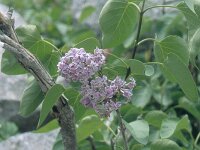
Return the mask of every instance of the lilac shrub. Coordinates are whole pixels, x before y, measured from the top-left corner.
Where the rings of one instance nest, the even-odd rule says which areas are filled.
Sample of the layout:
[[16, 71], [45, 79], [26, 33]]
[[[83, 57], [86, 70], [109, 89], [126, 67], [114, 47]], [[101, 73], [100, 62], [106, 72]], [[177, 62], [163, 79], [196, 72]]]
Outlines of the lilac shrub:
[[64, 57], [63, 56], [58, 64], [58, 72], [67, 80], [73, 81], [77, 81], [81, 82], [81, 93], [82, 97], [81, 102], [84, 106], [94, 109], [99, 115], [103, 117], [105, 116], [109, 116], [112, 111], [117, 110], [121, 107], [122, 103], [116, 100], [118, 96], [122, 96], [128, 100], [131, 98], [133, 89], [136, 85], [135, 79], [131, 78], [129, 83], [125, 81], [118, 76], [113, 80], [109, 80], [106, 75], [99, 76], [95, 76], [97, 72], [101, 70], [101, 69], [105, 63], [105, 57], [102, 50], [97, 48], [94, 50], [94, 54], [88, 53], [82, 48], [78, 49], [79, 48], [72, 48], [66, 53]]

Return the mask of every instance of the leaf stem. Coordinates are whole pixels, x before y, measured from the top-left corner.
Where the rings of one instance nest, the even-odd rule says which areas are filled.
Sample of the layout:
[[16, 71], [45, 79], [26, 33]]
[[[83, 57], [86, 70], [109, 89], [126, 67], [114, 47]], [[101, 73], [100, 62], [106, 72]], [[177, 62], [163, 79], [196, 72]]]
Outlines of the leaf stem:
[[151, 9], [156, 8], [160, 8], [160, 7], [164, 8], [168, 7], [166, 8], [178, 8], [176, 6], [168, 5], [155, 5], [157, 6], [153, 6], [145, 9], [143, 12], [144, 13]]
[[194, 145], [197, 145], [198, 142], [200, 137], [200, 132], [199, 132], [195, 140]]
[[[145, 13], [143, 13], [145, 2], [145, 0], [143, 0], [142, 6], [139, 17], [139, 21], [138, 26], [136, 38], [133, 50], [132, 57], [130, 58], [134, 59], [138, 46], [139, 39], [142, 25], [143, 18], [143, 14]], [[125, 81], [131, 73], [131, 71], [130, 66], [127, 70], [125, 78]]]
[[127, 140], [125, 134], [125, 128], [122, 121], [122, 117], [119, 111], [120, 110], [116, 110], [119, 122], [120, 126], [120, 128], [122, 135], [124, 143], [124, 146], [125, 150], [129, 150]]
[[147, 41], [153, 41], [154, 43], [155, 39], [151, 38], [147, 38], [145, 39], [144, 39], [137, 43], [137, 47], [138, 46], [142, 44]]

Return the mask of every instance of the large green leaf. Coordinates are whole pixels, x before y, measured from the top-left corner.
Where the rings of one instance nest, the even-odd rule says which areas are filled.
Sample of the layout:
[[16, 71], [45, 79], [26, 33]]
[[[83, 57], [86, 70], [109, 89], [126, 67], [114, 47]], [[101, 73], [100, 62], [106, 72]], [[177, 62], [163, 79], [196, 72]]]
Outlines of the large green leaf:
[[160, 139], [162, 140], [158, 140], [151, 145], [151, 150], [182, 150], [175, 142], [168, 139]]
[[186, 131], [190, 131], [190, 122], [187, 115], [185, 116], [180, 120], [176, 119], [165, 119], [163, 120], [161, 125], [160, 134], [161, 138], [167, 138], [171, 137], [174, 133], [179, 131], [183, 129], [188, 130]]
[[198, 99], [198, 93], [196, 85], [190, 72], [188, 68], [181, 60], [178, 56], [172, 53], [170, 53], [169, 55], [168, 53], [168, 57], [164, 62], [164, 66], [171, 74], [176, 80], [180, 87], [183, 91], [188, 99], [192, 100], [193, 101], [197, 101]]
[[169, 36], [165, 38], [159, 42], [160, 49], [162, 52], [163, 58], [166, 59], [166, 58], [169, 53], [173, 53], [180, 57], [181, 61], [182, 60], [187, 66], [189, 62], [189, 49], [185, 41], [181, 38], [177, 36]]
[[95, 48], [100, 47], [100, 43], [99, 42], [96, 38], [92, 37], [91, 37], [89, 38], [88, 38], [74, 45], [74, 47], [79, 48], [83, 48], [88, 52], [89, 52], [93, 53]]
[[142, 144], [146, 145], [148, 143], [149, 137], [149, 127], [148, 123], [144, 120], [137, 120], [130, 123], [127, 123], [127, 122], [123, 120], [123, 122], [125, 126], [131, 134], [135, 139], [137, 141]]
[[28, 85], [24, 91], [22, 97], [20, 105], [20, 109], [19, 111], [20, 115], [24, 116], [24, 117], [29, 115], [39, 106], [42, 101], [44, 97], [44, 96], [43, 92], [42, 92], [40, 87], [35, 79], [33, 80], [31, 80], [28, 84]]
[[125, 62], [130, 66], [131, 70], [131, 73], [135, 75], [144, 75], [145, 71], [145, 66], [141, 61], [134, 59], [130, 59]]
[[2, 72], [8, 75], [13, 75], [24, 74], [28, 72], [22, 67], [13, 54], [12, 54], [7, 51], [5, 51], [2, 56], [1, 65], [1, 72]]
[[103, 34], [103, 46], [106, 47], [113, 47], [118, 45], [124, 42], [134, 31], [135, 26], [137, 22], [138, 16], [138, 11], [136, 7], [132, 3], [125, 0], [109, 0], [104, 6], [101, 12], [99, 20], [100, 26], [102, 30]]
[[65, 90], [63, 86], [59, 84], [55, 84], [47, 93], [44, 100], [42, 104], [41, 112], [40, 113], [40, 117], [38, 125], [38, 127], [42, 124], [45, 119], [53, 106], [59, 98], [64, 92]]
[[103, 124], [101, 120], [100, 120], [98, 116], [94, 115], [89, 115], [91, 116], [84, 117], [80, 122], [78, 125], [76, 132], [77, 130], [77, 141], [79, 142], [83, 140], [92, 134], [100, 128]]
[[56, 47], [49, 42], [45, 40], [40, 40], [36, 42], [30, 47], [29, 46], [29, 51], [35, 55], [43, 64], [49, 72], [52, 76], [53, 75], [57, 74], [57, 68], [56, 64], [58, 63], [60, 56], [58, 51]]
[[20, 27], [16, 29], [17, 37], [18, 35], [19, 40], [25, 48], [29, 48], [30, 47], [36, 42], [41, 39], [40, 33], [39, 32], [36, 26], [34, 25], [23, 25], [25, 26], [20, 26]]

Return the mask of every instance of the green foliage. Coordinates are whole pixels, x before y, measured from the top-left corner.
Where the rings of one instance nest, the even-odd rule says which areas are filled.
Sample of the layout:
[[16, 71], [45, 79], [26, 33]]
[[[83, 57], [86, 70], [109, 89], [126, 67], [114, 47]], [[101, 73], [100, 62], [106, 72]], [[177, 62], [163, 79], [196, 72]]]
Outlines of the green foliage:
[[[60, 0], [55, 2], [43, 0], [40, 2], [22, 0], [22, 3], [13, 2], [17, 10], [21, 11], [28, 23], [38, 25], [25, 25], [20, 27], [16, 30], [20, 43], [32, 53], [36, 57], [56, 81], [58, 76], [57, 69], [57, 64], [61, 56], [72, 47], [85, 48], [87, 52], [92, 52], [97, 47], [102, 48], [111, 48], [103, 50], [106, 56], [106, 64], [98, 74], [107, 75], [109, 79], [113, 79], [117, 76], [125, 78], [129, 66], [131, 71], [129, 77], [135, 77], [137, 86], [133, 91], [133, 96], [130, 100], [130, 103], [122, 106], [120, 110], [126, 130], [126, 137], [128, 141], [129, 148], [135, 150], [198, 150], [199, 144], [197, 136], [199, 132], [200, 109], [198, 92], [200, 80], [199, 75], [200, 59], [199, 61], [200, 33], [200, 6], [198, 0], [181, 0], [177, 3], [168, 3], [178, 11], [172, 11], [169, 9], [162, 9], [163, 13], [158, 17], [152, 17], [149, 11], [145, 11], [149, 15], [144, 15], [142, 25], [138, 24], [143, 11], [141, 5], [142, 0], [108, 0], [103, 7], [99, 16], [99, 22], [100, 28], [92, 26], [86, 24], [87, 20], [98, 8], [90, 6], [84, 7], [77, 21], [70, 11], [71, 1]], [[20, 114], [26, 117], [38, 108], [41, 112], [38, 126], [41, 126], [53, 106], [62, 94], [66, 96], [75, 113], [75, 120], [77, 131], [78, 150], [91, 150], [90, 140], [92, 139], [97, 150], [111, 150], [111, 138], [116, 150], [124, 148], [123, 138], [119, 129], [119, 122], [115, 113], [111, 114], [110, 118], [104, 118], [100, 119], [93, 110], [86, 108], [81, 104], [80, 85], [76, 83], [65, 84], [65, 88], [58, 84], [54, 86], [44, 95], [36, 81], [37, 80], [30, 80], [23, 94], [20, 109]], [[27, 72], [20, 65], [13, 55], [6, 51], [2, 56], [1, 67], [1, 71], [6, 74], [11, 75], [26, 74]], [[59, 127], [57, 120], [54, 119], [34, 132], [41, 133], [50, 131]], [[13, 125], [4, 125], [3, 128], [7, 128], [2, 132], [0, 127], [0, 136], [7, 137], [16, 133], [17, 131]], [[53, 148], [55, 150], [60, 150], [64, 149], [60, 134], [59, 134]], [[144, 9], [157, 5], [146, 1]], [[136, 56], [131, 58], [135, 44], [137, 47]], [[138, 39], [136, 39], [139, 27], [141, 27], [141, 31]], [[136, 40], [142, 41], [139, 45]], [[120, 101], [125, 102], [120, 96]], [[37, 108], [42, 102], [42, 107]]]
[[124, 124], [134, 138], [135, 140], [142, 144], [146, 145], [148, 143], [149, 135], [149, 127], [148, 123], [144, 120], [137, 120], [130, 123], [128, 123], [124, 121], [123, 120]]
[[103, 124], [101, 120], [96, 115], [92, 115], [90, 116], [84, 117], [80, 122], [78, 125], [77, 132], [77, 141], [79, 142], [86, 138], [92, 134], [100, 128]]
[[11, 136], [12, 136], [18, 133], [18, 128], [14, 123], [6, 121], [7, 122], [2, 122], [1, 120], [0, 125], [0, 142], [4, 140], [5, 140]]
[[40, 117], [38, 125], [38, 127], [42, 124], [50, 111], [53, 106], [59, 98], [64, 92], [65, 90], [62, 85], [58, 84], [55, 85], [49, 90], [45, 96], [44, 100], [42, 104], [41, 112], [40, 113]]
[[126, 38], [128, 38], [131, 33], [133, 32], [137, 22], [138, 15], [138, 11], [136, 7], [131, 3], [124, 0], [109, 0], [104, 6], [104, 7], [101, 12], [99, 20], [100, 24], [103, 34], [103, 47], [107, 48], [116, 46], [123, 42]]
[[21, 100], [19, 114], [20, 112], [20, 115], [24, 116], [24, 117], [29, 115], [39, 106], [42, 101], [44, 97], [44, 95], [39, 86], [36, 80], [35, 79], [30, 81], [29, 82], [26, 88], [23, 93]]

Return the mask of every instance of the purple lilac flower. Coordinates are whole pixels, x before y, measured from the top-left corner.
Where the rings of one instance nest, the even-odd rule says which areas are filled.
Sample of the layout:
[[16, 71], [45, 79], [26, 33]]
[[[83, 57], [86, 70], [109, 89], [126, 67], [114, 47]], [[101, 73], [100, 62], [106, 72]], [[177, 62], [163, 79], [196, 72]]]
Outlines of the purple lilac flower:
[[94, 54], [88, 53], [82, 48], [78, 49], [79, 48], [72, 48], [64, 55], [66, 56], [62, 57], [60, 61], [57, 66], [58, 66], [58, 72], [60, 72], [61, 76], [65, 77], [68, 80], [78, 81], [83, 82], [87, 80], [98, 71], [100, 70], [102, 66], [105, 62], [105, 57], [102, 50], [97, 48], [97, 49], [94, 50]]
[[89, 82], [89, 81], [84, 82], [81, 88], [81, 93], [83, 97], [81, 100], [81, 103], [87, 107], [93, 108], [101, 116], [109, 116], [109, 115], [111, 112], [120, 108], [121, 104], [120, 102], [115, 102], [114, 99], [115, 101], [114, 97], [118, 94], [120, 94], [124, 96], [125, 98], [130, 99], [132, 95], [132, 91], [133, 89], [136, 85], [135, 80], [132, 78], [130, 79], [131, 81], [127, 83], [127, 82], [123, 80], [119, 77], [116, 77], [113, 81], [109, 80], [108, 80], [106, 76], [101, 76], [103, 77], [97, 77]]

